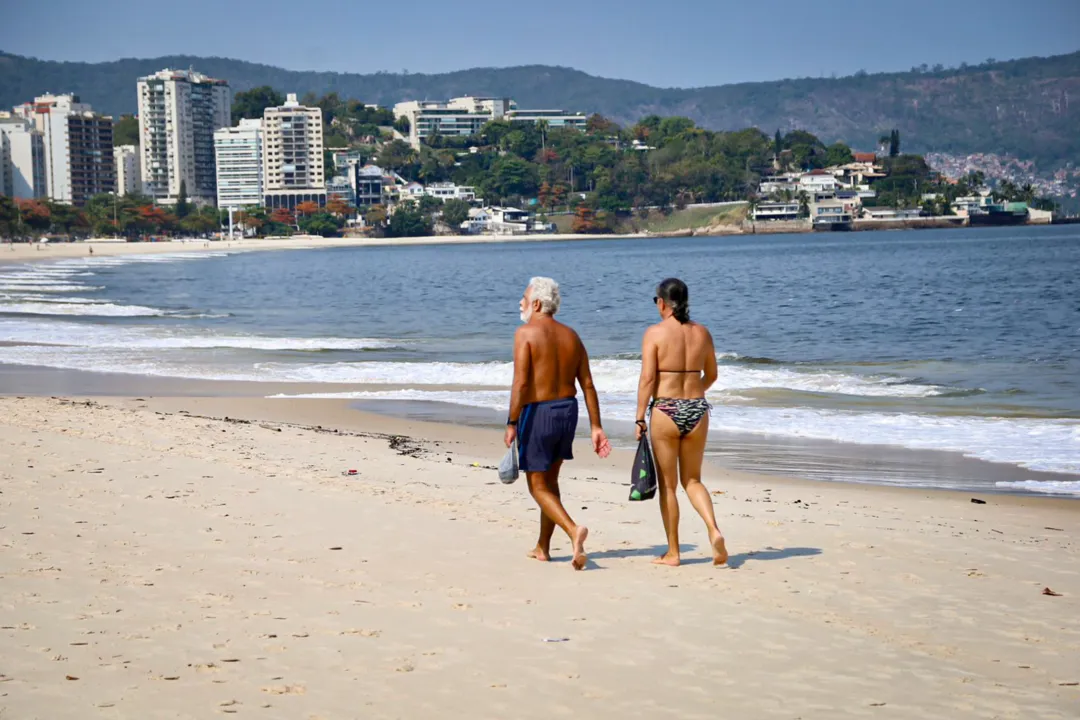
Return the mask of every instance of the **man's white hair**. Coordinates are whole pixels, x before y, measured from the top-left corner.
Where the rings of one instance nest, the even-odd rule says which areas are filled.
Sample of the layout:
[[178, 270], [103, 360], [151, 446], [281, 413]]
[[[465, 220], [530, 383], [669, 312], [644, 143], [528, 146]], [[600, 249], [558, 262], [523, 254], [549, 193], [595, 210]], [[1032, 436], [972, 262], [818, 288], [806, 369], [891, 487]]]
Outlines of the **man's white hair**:
[[551, 278], [545, 277], [533, 277], [530, 281], [528, 287], [531, 291], [531, 301], [540, 301], [541, 307], [541, 312], [549, 315], [553, 315], [557, 313], [561, 304], [561, 297], [558, 283]]

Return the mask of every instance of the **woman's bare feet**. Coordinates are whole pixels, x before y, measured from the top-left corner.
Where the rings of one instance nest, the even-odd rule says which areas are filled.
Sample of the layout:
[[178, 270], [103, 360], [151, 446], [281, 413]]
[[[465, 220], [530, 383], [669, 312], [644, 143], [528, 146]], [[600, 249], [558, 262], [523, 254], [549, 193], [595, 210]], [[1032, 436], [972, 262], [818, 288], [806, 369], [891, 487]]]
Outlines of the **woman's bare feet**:
[[535, 559], [539, 561], [546, 562], [550, 560], [550, 552], [537, 545], [535, 548], [527, 553], [527, 557]]
[[669, 551], [663, 555], [658, 557], [653, 560], [653, 564], [666, 565], [674, 567], [678, 567], [681, 563], [681, 559], [679, 554], [674, 554]]
[[572, 565], [575, 570], [581, 570], [585, 568], [588, 560], [584, 550], [584, 543], [588, 534], [588, 529], [583, 526], [578, 526], [573, 541], [573, 552]]
[[729, 555], [725, 544], [725, 540], [722, 534], [718, 530], [714, 533], [710, 533], [710, 543], [713, 549], [713, 562], [714, 566], [724, 565], [728, 561]]

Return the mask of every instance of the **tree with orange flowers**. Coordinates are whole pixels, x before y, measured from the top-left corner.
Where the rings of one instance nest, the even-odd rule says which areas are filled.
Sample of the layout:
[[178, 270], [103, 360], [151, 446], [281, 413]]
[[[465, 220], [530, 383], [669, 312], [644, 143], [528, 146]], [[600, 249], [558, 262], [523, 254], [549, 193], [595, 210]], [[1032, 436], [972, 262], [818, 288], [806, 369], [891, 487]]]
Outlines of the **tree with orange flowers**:
[[327, 202], [326, 211], [335, 216], [342, 217], [352, 214], [354, 208], [339, 194], [332, 194]]

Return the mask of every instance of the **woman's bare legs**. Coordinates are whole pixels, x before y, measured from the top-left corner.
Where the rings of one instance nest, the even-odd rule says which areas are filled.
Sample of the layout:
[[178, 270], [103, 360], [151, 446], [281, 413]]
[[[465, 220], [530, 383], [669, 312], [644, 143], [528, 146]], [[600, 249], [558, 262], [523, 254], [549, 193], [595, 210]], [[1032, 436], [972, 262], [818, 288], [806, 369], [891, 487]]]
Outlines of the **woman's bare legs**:
[[677, 567], [680, 563], [678, 528], [680, 515], [676, 493], [678, 485], [678, 464], [682, 440], [678, 430], [673, 421], [661, 411], [653, 409], [651, 418], [650, 429], [654, 458], [658, 475], [658, 489], [660, 509], [669, 549], [653, 562]]
[[701, 481], [701, 473], [710, 417], [706, 414], [695, 428], [687, 435], [683, 437], [679, 450], [679, 466], [681, 483], [692, 505], [706, 525], [713, 552], [714, 565], [721, 565], [727, 562], [728, 556], [723, 536], [716, 523], [713, 504], [710, 494]]

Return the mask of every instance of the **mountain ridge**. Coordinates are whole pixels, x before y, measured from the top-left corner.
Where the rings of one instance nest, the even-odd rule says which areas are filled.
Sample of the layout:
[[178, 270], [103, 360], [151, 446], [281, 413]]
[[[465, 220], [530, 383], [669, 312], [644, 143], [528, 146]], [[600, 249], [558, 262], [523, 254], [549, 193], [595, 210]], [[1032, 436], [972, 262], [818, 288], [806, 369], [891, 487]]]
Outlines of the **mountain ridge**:
[[703, 127], [716, 130], [735, 130], [755, 125], [770, 134], [775, 130], [806, 129], [828, 142], [841, 140], [859, 148], [873, 148], [881, 134], [898, 127], [906, 150], [963, 154], [991, 152], [1033, 160], [1043, 169], [1080, 163], [1080, 53], [1003, 61], [953, 69], [857, 74], [839, 78], [800, 78], [688, 88], [659, 88], [632, 80], [601, 78], [566, 66], [528, 65], [502, 68], [480, 67], [435, 74], [381, 72], [362, 74], [327, 71], [295, 71], [230, 58], [177, 55], [154, 58], [127, 58], [100, 63], [46, 61], [0, 52], [0, 107], [8, 107], [46, 92], [75, 92], [100, 111], [116, 115], [133, 112], [136, 106], [135, 79], [166, 67], [195, 69], [228, 80], [236, 92], [267, 84], [282, 92], [337, 92], [342, 96], [387, 106], [405, 99], [439, 99], [466, 94], [512, 96], [524, 107], [547, 107], [601, 114], [625, 125], [650, 114], [687, 116]]

